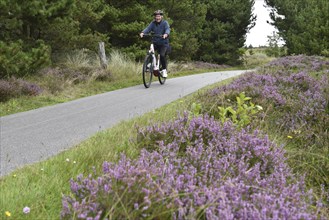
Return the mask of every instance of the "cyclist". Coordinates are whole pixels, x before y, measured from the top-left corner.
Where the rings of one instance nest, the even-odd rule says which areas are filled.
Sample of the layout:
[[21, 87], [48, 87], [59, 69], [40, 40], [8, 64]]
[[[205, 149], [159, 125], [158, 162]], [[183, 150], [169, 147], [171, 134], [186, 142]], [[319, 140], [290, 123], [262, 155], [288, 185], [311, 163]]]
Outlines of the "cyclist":
[[[147, 33], [153, 32], [156, 36], [152, 39], [154, 46], [155, 50], [157, 50], [160, 55], [160, 61], [162, 66], [162, 70], [161, 72], [163, 77], [166, 78], [167, 76], [167, 65], [166, 54], [169, 48], [169, 39], [168, 39], [170, 32], [170, 27], [167, 21], [163, 19], [163, 11], [161, 10], [157, 10], [153, 13], [154, 19], [155, 20], [151, 22], [148, 27], [143, 30], [140, 34], [140, 37], [143, 38], [144, 34], [149, 34]], [[162, 35], [162, 37], [159, 36]]]

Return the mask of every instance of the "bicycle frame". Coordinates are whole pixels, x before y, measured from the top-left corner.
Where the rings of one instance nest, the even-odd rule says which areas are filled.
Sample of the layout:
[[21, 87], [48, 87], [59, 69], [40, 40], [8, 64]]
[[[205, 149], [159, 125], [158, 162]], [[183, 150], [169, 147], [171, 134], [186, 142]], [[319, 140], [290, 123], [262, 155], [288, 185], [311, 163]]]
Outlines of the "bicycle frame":
[[159, 59], [156, 59], [154, 45], [155, 44], [151, 43], [149, 53], [150, 54], [152, 55], [153, 62], [154, 66], [153, 71], [156, 71], [154, 72], [158, 73], [160, 64], [160, 57], [159, 53], [157, 58]]

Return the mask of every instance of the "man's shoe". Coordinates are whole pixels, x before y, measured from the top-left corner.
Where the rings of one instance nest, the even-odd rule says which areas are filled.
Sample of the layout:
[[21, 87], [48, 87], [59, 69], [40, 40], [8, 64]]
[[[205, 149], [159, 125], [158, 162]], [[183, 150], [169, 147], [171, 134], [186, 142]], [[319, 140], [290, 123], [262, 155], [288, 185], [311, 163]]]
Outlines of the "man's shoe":
[[161, 72], [161, 74], [163, 78], [167, 78], [168, 74], [167, 75], [167, 70], [165, 69], [164, 68]]

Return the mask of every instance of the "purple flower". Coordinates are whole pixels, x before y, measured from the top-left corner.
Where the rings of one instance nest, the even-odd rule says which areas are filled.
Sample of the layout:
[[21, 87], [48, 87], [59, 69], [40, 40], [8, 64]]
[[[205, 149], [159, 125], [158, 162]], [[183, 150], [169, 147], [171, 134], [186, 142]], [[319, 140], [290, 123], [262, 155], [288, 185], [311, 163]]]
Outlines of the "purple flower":
[[23, 208], [23, 213], [26, 214], [30, 213], [30, 208], [26, 206], [26, 207]]
[[[210, 219], [260, 219], [275, 217], [281, 218], [293, 218], [298, 215], [302, 215], [307, 219], [313, 219], [314, 213], [310, 208], [311, 204], [306, 201], [311, 195], [303, 190], [303, 180], [295, 177], [285, 163], [284, 152], [282, 148], [277, 146], [259, 131], [251, 133], [244, 130], [238, 131], [233, 124], [229, 122], [221, 124], [209, 116], [190, 118], [186, 115], [173, 122], [152, 126], [139, 131], [139, 141], [141, 145], [145, 144], [137, 159], [129, 159], [123, 154], [117, 164], [103, 162], [103, 174], [97, 177], [89, 176], [83, 180], [80, 175], [76, 181], [72, 181], [74, 197], [63, 197], [62, 218], [68, 218], [76, 213], [79, 218], [86, 218], [95, 216], [99, 212], [106, 213], [111, 212], [111, 216], [126, 218], [125, 213], [130, 213], [129, 217], [136, 218], [143, 216], [156, 216], [162, 212], [168, 215], [158, 217], [179, 219], [200, 217], [200, 215]], [[111, 191], [104, 190], [104, 185], [110, 185]], [[123, 208], [114, 208], [118, 201]], [[161, 212], [157, 210], [167, 210]]]

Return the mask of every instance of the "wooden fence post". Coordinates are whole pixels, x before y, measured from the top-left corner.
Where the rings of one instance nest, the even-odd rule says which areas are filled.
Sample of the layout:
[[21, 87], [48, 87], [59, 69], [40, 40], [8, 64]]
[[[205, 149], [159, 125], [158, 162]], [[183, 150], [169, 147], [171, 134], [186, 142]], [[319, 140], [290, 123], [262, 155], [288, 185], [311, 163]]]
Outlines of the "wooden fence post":
[[105, 50], [105, 46], [104, 42], [99, 42], [99, 50], [100, 64], [103, 69], [107, 69], [108, 62], [106, 56]]

